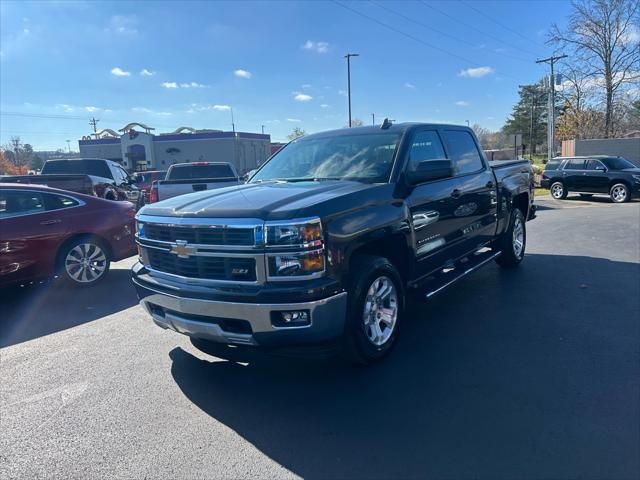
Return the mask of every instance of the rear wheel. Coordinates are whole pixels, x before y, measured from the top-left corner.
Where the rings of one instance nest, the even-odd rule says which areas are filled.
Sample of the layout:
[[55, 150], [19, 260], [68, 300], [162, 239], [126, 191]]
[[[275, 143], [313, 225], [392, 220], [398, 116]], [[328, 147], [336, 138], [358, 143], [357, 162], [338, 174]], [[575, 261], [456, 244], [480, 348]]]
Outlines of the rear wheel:
[[564, 199], [567, 197], [568, 193], [562, 182], [554, 182], [550, 187], [550, 192], [553, 198], [556, 199]]
[[357, 363], [368, 364], [380, 359], [388, 353], [394, 344], [396, 339], [404, 305], [404, 297], [401, 278], [396, 268], [388, 259], [376, 256], [362, 255], [354, 260], [352, 268], [354, 275], [348, 292], [349, 300], [344, 336], [344, 351], [351, 360]]
[[506, 268], [514, 268], [518, 266], [524, 258], [526, 243], [526, 225], [524, 215], [519, 209], [514, 208], [511, 213], [510, 221], [508, 229], [497, 242], [496, 250], [502, 253], [496, 260], [499, 265]]
[[58, 274], [62, 280], [75, 286], [86, 287], [92, 286], [102, 281], [109, 271], [110, 265], [110, 256], [108, 250], [100, 240], [89, 237], [77, 240], [65, 246], [60, 252], [58, 259]]
[[613, 203], [623, 203], [629, 201], [630, 197], [628, 188], [624, 183], [619, 183], [612, 186], [610, 190], [610, 197]]

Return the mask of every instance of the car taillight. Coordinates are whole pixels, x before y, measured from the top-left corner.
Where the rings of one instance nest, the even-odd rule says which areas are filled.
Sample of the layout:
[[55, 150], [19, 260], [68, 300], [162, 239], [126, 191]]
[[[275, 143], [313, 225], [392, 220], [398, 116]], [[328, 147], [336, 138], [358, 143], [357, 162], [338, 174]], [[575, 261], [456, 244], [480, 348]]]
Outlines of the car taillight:
[[149, 203], [154, 203], [158, 202], [158, 188], [157, 184], [153, 184], [150, 189], [149, 199]]

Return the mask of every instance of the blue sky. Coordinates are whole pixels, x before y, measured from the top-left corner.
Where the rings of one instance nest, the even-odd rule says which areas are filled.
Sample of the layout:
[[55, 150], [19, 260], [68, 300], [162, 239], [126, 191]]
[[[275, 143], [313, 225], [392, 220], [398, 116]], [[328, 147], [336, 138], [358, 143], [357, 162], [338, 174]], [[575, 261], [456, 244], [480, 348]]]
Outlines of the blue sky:
[[118, 129], [130, 121], [144, 122], [162, 132], [185, 126], [231, 130], [230, 106], [233, 110], [237, 130], [259, 132], [263, 124], [274, 140], [283, 140], [296, 125], [310, 132], [342, 127], [347, 121], [345, 52], [360, 53], [352, 62], [353, 116], [370, 123], [371, 113], [401, 121], [432, 121], [464, 124], [466, 120], [494, 129], [500, 128], [517, 98], [517, 84], [534, 82], [545, 73], [545, 67], [534, 63], [536, 57], [552, 53], [543, 43], [550, 21], [564, 22], [571, 6], [564, 1], [452, 1], [174, 2], [16, 2], [0, 1], [0, 143], [4, 144], [15, 134], [38, 149], [66, 148], [67, 138], [76, 150], [78, 138], [91, 132], [88, 122], [92, 115], [100, 119], [99, 128]]

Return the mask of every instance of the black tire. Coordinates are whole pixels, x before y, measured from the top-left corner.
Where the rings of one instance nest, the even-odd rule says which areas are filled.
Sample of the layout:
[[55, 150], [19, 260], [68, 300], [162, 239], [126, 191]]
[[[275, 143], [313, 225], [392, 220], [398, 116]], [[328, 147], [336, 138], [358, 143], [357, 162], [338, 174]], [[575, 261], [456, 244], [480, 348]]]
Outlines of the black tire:
[[629, 189], [626, 184], [622, 183], [615, 183], [611, 188], [609, 193], [611, 201], [614, 203], [624, 203], [630, 201], [630, 194]]
[[579, 193], [580, 197], [584, 199], [588, 199], [593, 197], [593, 194], [591, 194]]
[[[501, 252], [501, 256], [497, 257], [496, 261], [501, 267], [508, 268], [517, 268], [524, 258], [526, 246], [526, 223], [524, 215], [520, 209], [514, 208], [511, 213], [508, 230], [500, 237], [495, 246], [494, 250]], [[514, 235], [514, 231], [517, 229], [519, 224], [521, 227], [521, 235]], [[516, 239], [519, 239], [521, 246], [517, 247]]]
[[[348, 359], [358, 364], [369, 364], [378, 360], [387, 355], [395, 343], [401, 322], [405, 300], [401, 277], [394, 265], [387, 258], [369, 255], [361, 255], [354, 259], [351, 268], [352, 276], [349, 283], [347, 316], [343, 338], [343, 350]], [[393, 289], [380, 303], [376, 302], [377, 297], [368, 297], [369, 290], [380, 286], [379, 292], [387, 291], [385, 286], [392, 285]], [[390, 328], [380, 315], [389, 316], [388, 312], [393, 310], [395, 304], [395, 319]], [[375, 305], [370, 308], [370, 326], [365, 323], [364, 315], [365, 309], [365, 301]], [[395, 293], [395, 302], [391, 301]], [[377, 344], [376, 339], [382, 343]], [[375, 339], [370, 338], [375, 335]]]
[[[78, 238], [62, 246], [57, 256], [56, 269], [56, 273], [61, 282], [78, 287], [91, 287], [101, 282], [108, 274], [110, 267], [111, 256], [108, 248], [101, 239], [89, 236]], [[86, 265], [82, 262], [86, 259]]]
[[550, 186], [550, 193], [553, 198], [557, 200], [562, 199], [567, 199], [568, 192], [563, 183], [559, 181], [555, 181]]

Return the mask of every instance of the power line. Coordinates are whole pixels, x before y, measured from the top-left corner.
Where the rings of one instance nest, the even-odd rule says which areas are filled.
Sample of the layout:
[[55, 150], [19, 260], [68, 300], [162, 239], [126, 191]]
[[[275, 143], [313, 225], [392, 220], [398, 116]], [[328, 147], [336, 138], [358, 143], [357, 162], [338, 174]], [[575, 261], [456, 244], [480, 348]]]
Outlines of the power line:
[[12, 112], [0, 111], [0, 115], [7, 116], [16, 116], [32, 118], [43, 118], [58, 119], [81, 120], [85, 120], [85, 117], [66, 115], [60, 115], [52, 114], [48, 115], [44, 114], [37, 114], [16, 112]]
[[[457, 36], [448, 33], [426, 24], [387, 7], [373, 0], [368, 1], [382, 9], [394, 14], [406, 20], [428, 29], [453, 40], [467, 45], [476, 48], [477, 44], [463, 39]], [[531, 60], [511, 55], [503, 52], [487, 51], [487, 53], [503, 56], [523, 62], [529, 63]]]
[[[471, 24], [465, 22], [451, 15], [428, 3], [424, 0], [419, 0], [423, 5], [450, 19], [455, 21], [466, 27], [471, 29], [481, 34], [486, 37], [490, 38], [496, 41], [500, 44], [505, 45], [504, 40], [480, 29]], [[537, 53], [527, 50], [520, 48], [520, 50], [536, 57]]]
[[[440, 52], [463, 61], [466, 63], [476, 67], [481, 67], [478, 63], [455, 53], [451, 52], [429, 43], [411, 34], [407, 33], [392, 26], [377, 19], [352, 8], [335, 0], [331, 0], [336, 4], [358, 15], [386, 28], [415, 41], [423, 45]], [[517, 81], [517, 79], [503, 73], [502, 76], [513, 79]]]
[[474, 7], [467, 2], [462, 0], [458, 0], [459, 2], [464, 4], [467, 8], [469, 8], [479, 14], [493, 22], [497, 25], [517, 35], [522, 38], [526, 41], [537, 46], [543, 46], [536, 42], [535, 42], [518, 31], [504, 24], [493, 18], [489, 15], [478, 9]]

